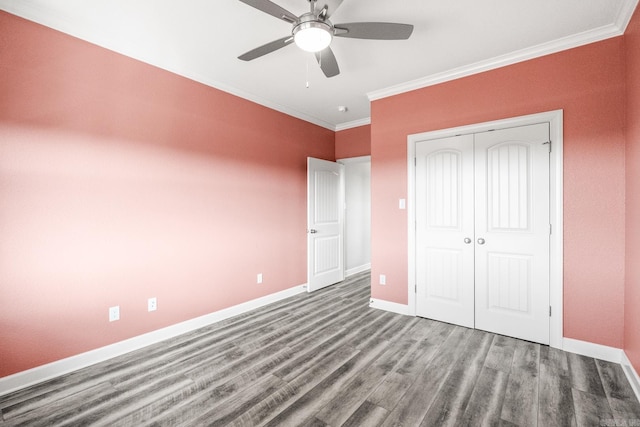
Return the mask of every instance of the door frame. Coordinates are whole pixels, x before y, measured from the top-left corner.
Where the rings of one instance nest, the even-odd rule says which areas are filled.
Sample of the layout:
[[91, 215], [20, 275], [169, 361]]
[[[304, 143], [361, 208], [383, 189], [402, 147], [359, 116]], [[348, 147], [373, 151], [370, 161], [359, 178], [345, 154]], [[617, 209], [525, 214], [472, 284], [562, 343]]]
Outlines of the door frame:
[[416, 317], [416, 233], [415, 229], [416, 217], [415, 173], [416, 169], [415, 161], [416, 143], [427, 139], [436, 139], [465, 134], [473, 134], [492, 130], [517, 127], [539, 123], [549, 122], [552, 147], [550, 155], [550, 219], [552, 230], [550, 237], [550, 301], [551, 311], [549, 336], [551, 347], [562, 349], [563, 337], [563, 109], [504, 119], [409, 135], [407, 139], [407, 162], [408, 178], [407, 199], [408, 229], [408, 314]]

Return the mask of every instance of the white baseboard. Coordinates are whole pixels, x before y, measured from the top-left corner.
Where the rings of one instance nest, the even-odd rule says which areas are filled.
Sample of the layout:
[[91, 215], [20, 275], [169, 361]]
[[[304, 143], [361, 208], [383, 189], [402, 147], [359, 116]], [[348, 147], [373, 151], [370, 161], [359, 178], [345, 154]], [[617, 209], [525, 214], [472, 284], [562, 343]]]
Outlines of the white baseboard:
[[623, 350], [622, 357], [622, 366], [626, 376], [630, 383], [638, 400], [640, 401], [640, 377], [629, 360], [625, 352]]
[[398, 314], [409, 315], [409, 309], [408, 305], [391, 302], [388, 301], [371, 298], [369, 306], [372, 308], [380, 309]]
[[371, 263], [366, 263], [368, 264], [360, 265], [362, 266], [352, 268], [345, 271], [345, 277], [347, 277], [366, 271], [371, 269]]
[[621, 349], [588, 342], [569, 338], [563, 338], [563, 345], [562, 350], [586, 356], [615, 363], [621, 363], [622, 361], [623, 350]]
[[602, 360], [620, 364], [638, 400], [640, 400], [640, 378], [623, 349], [615, 348], [583, 341], [567, 338], [563, 338], [563, 350]]
[[202, 316], [173, 325], [97, 349], [4, 377], [0, 379], [0, 396], [68, 373], [127, 353], [197, 329], [228, 318], [247, 312], [307, 291], [305, 284], [262, 297]]
[[636, 398], [640, 401], [640, 377], [627, 356], [627, 354], [623, 350], [622, 355], [622, 369], [627, 377], [632, 388], [634, 393], [636, 394]]
[[622, 369], [627, 377], [632, 388], [634, 393], [636, 394], [636, 398], [640, 401], [640, 377], [634, 368], [626, 354], [623, 350], [622, 355]]

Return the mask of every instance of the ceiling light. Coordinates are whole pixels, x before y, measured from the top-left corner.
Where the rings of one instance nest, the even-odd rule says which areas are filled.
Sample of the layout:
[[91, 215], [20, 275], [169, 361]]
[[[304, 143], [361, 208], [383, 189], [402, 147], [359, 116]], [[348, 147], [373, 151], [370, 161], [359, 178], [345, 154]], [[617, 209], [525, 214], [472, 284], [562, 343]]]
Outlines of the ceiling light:
[[328, 47], [332, 39], [331, 27], [323, 22], [317, 21], [309, 21], [298, 24], [293, 30], [294, 40], [297, 46], [303, 50], [314, 53], [322, 50]]

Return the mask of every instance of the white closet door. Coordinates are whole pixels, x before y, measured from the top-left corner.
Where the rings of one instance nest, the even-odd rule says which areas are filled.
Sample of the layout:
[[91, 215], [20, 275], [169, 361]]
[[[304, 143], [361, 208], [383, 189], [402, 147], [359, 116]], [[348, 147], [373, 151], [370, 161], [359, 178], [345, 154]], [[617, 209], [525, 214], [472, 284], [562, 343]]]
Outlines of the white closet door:
[[474, 217], [473, 134], [420, 142], [416, 146], [416, 271], [417, 289], [416, 309], [417, 315], [469, 327], [474, 327]]
[[476, 278], [475, 327], [481, 329], [545, 344], [549, 344], [549, 239], [550, 229], [549, 206], [549, 123], [526, 126], [475, 134], [475, 258]]

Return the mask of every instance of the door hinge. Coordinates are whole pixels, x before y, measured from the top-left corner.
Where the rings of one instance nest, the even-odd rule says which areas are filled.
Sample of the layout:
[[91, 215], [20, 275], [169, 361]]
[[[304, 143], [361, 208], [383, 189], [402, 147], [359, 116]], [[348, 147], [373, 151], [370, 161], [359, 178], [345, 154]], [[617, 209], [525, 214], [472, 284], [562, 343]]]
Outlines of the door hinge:
[[552, 315], [552, 308], [553, 307], [549, 306], [549, 317], [553, 316]]
[[414, 166], [417, 166], [417, 157], [414, 157]]
[[549, 153], [553, 152], [552, 151], [552, 141], [546, 141], [548, 142], [544, 142], [543, 145], [549, 145]]
[[414, 293], [418, 294], [417, 293], [417, 284], [418, 283], [414, 284]]
[[552, 224], [549, 224], [549, 235], [553, 234], [552, 233]]

